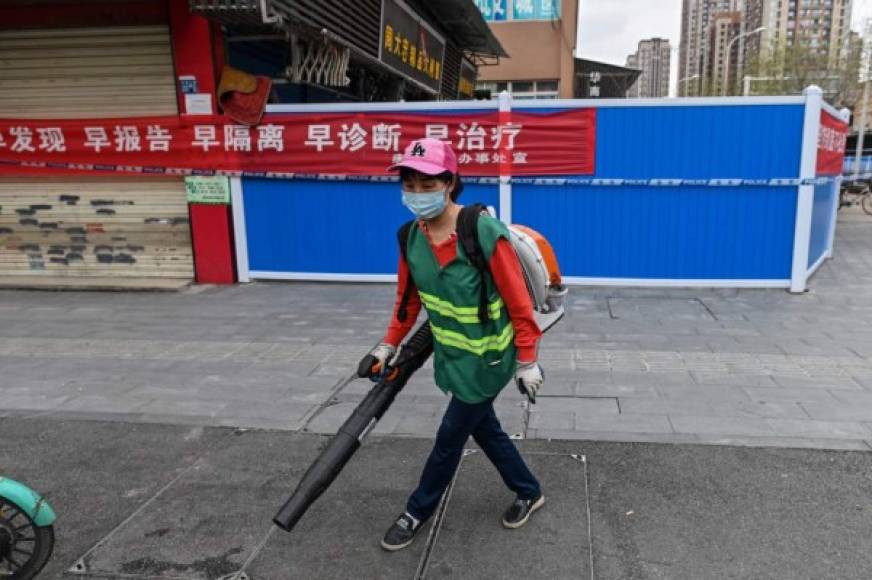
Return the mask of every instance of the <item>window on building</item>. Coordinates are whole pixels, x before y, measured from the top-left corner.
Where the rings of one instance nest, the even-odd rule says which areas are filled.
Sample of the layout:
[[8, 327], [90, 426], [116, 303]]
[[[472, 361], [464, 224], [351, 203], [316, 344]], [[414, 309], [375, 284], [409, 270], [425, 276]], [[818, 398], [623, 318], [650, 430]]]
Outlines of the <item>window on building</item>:
[[479, 81], [475, 87], [480, 90], [487, 90], [491, 91], [491, 98], [497, 98], [501, 91], [506, 90], [516, 99], [556, 99], [558, 96], [559, 84], [557, 80], [546, 80], [544, 81]]

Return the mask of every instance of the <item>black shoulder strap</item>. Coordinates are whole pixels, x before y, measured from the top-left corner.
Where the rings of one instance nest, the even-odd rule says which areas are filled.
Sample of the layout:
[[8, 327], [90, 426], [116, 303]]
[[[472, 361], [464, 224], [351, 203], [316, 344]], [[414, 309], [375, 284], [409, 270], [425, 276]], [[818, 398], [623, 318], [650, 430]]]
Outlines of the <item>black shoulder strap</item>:
[[458, 217], [457, 228], [457, 235], [463, 249], [469, 260], [479, 271], [481, 275], [479, 309], [478, 313], [480, 322], [484, 324], [488, 321], [487, 294], [485, 279], [485, 273], [489, 269], [479, 241], [477, 225], [481, 213], [488, 210], [483, 204], [477, 203], [462, 207]]
[[483, 204], [473, 204], [461, 208], [458, 218], [457, 225], [457, 232], [458, 238], [465, 253], [474, 266], [480, 270], [486, 269], [487, 265], [479, 242], [477, 226], [478, 219], [482, 212], [487, 210]]
[[411, 287], [413, 283], [411, 274], [411, 270], [408, 264], [407, 246], [411, 229], [415, 222], [414, 219], [407, 222], [400, 227], [397, 233], [398, 241], [401, 254], [407, 265], [408, 273], [405, 287], [397, 313], [397, 318], [400, 322], [404, 322], [407, 317], [407, 307], [411, 292]]

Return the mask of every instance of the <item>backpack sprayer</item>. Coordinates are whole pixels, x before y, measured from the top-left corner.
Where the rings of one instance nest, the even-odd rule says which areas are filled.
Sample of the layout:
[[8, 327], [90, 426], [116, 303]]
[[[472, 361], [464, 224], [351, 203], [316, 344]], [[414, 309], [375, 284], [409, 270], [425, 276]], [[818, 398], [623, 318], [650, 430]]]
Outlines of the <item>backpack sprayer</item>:
[[[397, 355], [382, 371], [376, 384], [352, 413], [303, 476], [292, 495], [273, 518], [273, 523], [289, 533], [307, 510], [330, 485], [391, 405], [410, 378], [426, 361], [433, 351], [433, 338], [429, 323], [425, 322], [401, 347]], [[528, 227], [512, 225], [509, 229], [511, 243], [519, 258], [527, 287], [534, 304], [534, 314], [541, 331], [545, 332], [560, 320], [564, 313], [563, 301], [568, 290], [562, 283], [557, 261], [553, 250], [545, 237]], [[477, 219], [485, 209], [481, 204], [463, 207], [458, 221], [458, 237], [471, 261], [484, 273], [487, 265], [472, 259], [473, 255], [482, 253], [477, 238]], [[371, 354], [361, 362], [357, 372], [358, 377], [372, 377], [372, 370], [378, 361]], [[404, 253], [408, 229], [405, 225], [399, 232], [401, 248]]]

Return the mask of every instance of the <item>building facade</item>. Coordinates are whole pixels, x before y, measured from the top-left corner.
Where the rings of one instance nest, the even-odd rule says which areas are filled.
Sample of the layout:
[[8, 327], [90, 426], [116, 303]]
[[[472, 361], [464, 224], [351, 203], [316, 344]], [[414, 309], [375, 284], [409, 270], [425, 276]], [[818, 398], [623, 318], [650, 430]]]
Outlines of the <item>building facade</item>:
[[484, 60], [499, 58], [505, 54], [476, 7], [468, 0], [448, 0], [437, 2], [418, 0], [325, 0], [316, 2], [309, 0], [189, 0], [193, 12], [221, 25], [228, 48], [227, 61], [234, 67], [273, 78], [277, 100], [284, 102], [376, 101], [454, 99], [472, 98], [477, 65]]
[[[194, 77], [207, 100], [202, 106], [214, 107], [215, 70], [208, 23], [191, 20], [186, 3], [151, 0], [132, 2], [109, 1], [73, 4], [16, 0], [0, 5], [0, 81], [6, 89], [0, 100], [0, 118], [21, 120], [19, 132], [31, 132], [26, 119], [89, 119], [178, 115], [186, 111], [178, 93], [176, 75]], [[146, 280], [152, 285], [182, 283], [194, 279], [193, 239], [183, 177], [150, 177], [87, 173], [58, 177], [47, 171], [23, 167], [0, 170], [0, 284], [34, 287], [82, 287], [103, 285], [107, 279]], [[122, 125], [114, 135], [110, 129], [93, 140], [102, 151], [116, 147], [127, 149], [133, 146]], [[185, 41], [202, 52], [195, 62], [181, 45]]]
[[658, 38], [654, 38], [639, 41], [637, 52], [628, 56], [626, 66], [631, 69], [639, 69], [641, 73], [637, 80], [629, 89], [628, 96], [638, 98], [660, 98], [669, 96], [669, 86], [671, 55], [671, 47], [668, 39]]
[[762, 25], [766, 27], [760, 38], [761, 48], [764, 54], [779, 46], [792, 46], [800, 43], [819, 50], [829, 57], [830, 62], [836, 62], [848, 49], [852, 4], [852, 0], [766, 0], [762, 9]]
[[478, 70], [478, 89], [490, 92], [492, 97], [506, 89], [516, 98], [573, 98], [575, 86], [575, 53], [577, 34], [578, 0], [474, 0], [499, 42], [509, 56], [482, 63]]
[[679, 96], [693, 96], [702, 94], [702, 88], [704, 84], [704, 71], [708, 68], [709, 50], [709, 29], [714, 20], [716, 14], [737, 10], [739, 0], [683, 0], [681, 36], [679, 52], [679, 64], [677, 92]]
[[707, 56], [704, 60], [703, 79], [707, 92], [718, 94], [722, 92], [729, 92], [729, 88], [734, 85], [736, 77], [739, 73], [739, 65], [741, 50], [736, 39], [741, 33], [742, 25], [742, 14], [738, 12], [725, 12], [714, 15], [708, 30], [707, 43], [710, 49]]
[[[114, 287], [123, 278], [125, 287], [168, 287], [196, 281], [215, 283], [233, 282], [229, 201], [209, 205], [192, 200], [185, 175], [193, 171], [174, 155], [145, 168], [138, 154], [169, 151], [180, 142], [170, 134], [170, 126], [196, 124], [202, 132], [204, 153], [224, 139], [224, 148], [251, 147], [250, 130], [243, 127], [243, 141], [227, 138], [229, 124], [218, 128], [211, 119], [220, 112], [216, 93], [226, 64], [272, 79], [271, 102], [422, 100], [473, 98], [476, 62], [505, 54], [474, 5], [468, 0], [447, 0], [432, 4], [417, 0], [368, 0], [351, 3], [339, 1], [249, 0], [6, 0], [0, 4], [0, 116], [6, 126], [0, 135], [0, 286], [51, 287]], [[80, 142], [104, 159], [89, 168], [64, 165], [50, 156], [66, 154]], [[21, 162], [12, 154], [46, 154], [42, 165]], [[84, 129], [62, 125], [83, 118], [92, 123]], [[33, 129], [46, 119], [57, 120], [57, 127]]]
[[[741, 91], [741, 80], [748, 64], [759, 58], [765, 59], [780, 50], [787, 50], [799, 44], [826, 55], [831, 64], [845, 57], [849, 50], [849, 37], [852, 0], [684, 0], [682, 7], [682, 27], [679, 57], [678, 94], [684, 96], [719, 94], [726, 88], [729, 95]], [[748, 34], [761, 28], [760, 34]]]

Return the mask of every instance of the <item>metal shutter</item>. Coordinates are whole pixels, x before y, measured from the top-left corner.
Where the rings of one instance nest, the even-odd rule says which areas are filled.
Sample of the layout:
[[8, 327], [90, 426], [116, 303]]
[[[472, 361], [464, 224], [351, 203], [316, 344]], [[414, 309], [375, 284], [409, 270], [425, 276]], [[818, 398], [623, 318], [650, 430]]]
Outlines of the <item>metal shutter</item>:
[[0, 180], [0, 278], [16, 276], [83, 277], [154, 277], [191, 278], [193, 274], [188, 208], [184, 192], [180, 195], [178, 179], [151, 178], [71, 180], [65, 179], [28, 178]]
[[0, 118], [78, 118], [125, 116], [177, 115], [177, 104], [170, 37], [167, 25], [166, 26], [118, 27], [0, 31]]
[[[0, 283], [36, 279], [49, 286], [73, 279], [80, 285], [105, 285], [108, 279], [193, 278], [193, 260], [185, 189], [181, 178], [75, 177], [61, 178], [0, 178]], [[168, 26], [145, 26], [8, 31], [0, 32], [0, 118], [89, 118], [178, 114], [170, 39]]]

